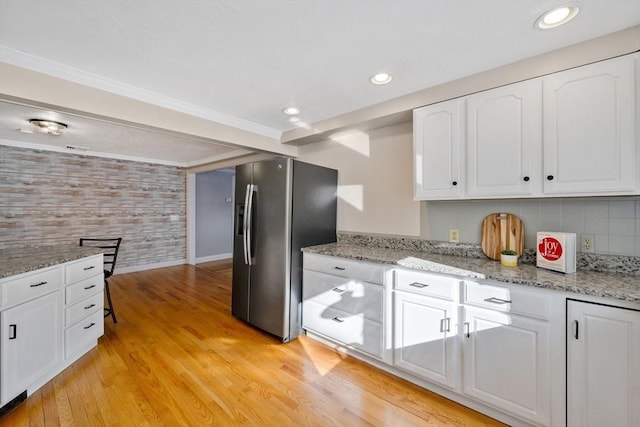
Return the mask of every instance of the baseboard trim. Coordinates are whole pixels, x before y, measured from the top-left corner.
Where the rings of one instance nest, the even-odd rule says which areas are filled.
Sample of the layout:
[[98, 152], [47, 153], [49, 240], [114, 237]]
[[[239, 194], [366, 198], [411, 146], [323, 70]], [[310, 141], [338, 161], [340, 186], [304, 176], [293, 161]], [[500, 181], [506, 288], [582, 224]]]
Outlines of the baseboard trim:
[[187, 263], [187, 259], [177, 260], [164, 262], [141, 265], [132, 266], [124, 267], [120, 268], [116, 267], [114, 274], [128, 273], [147, 270], [159, 268], [168, 267], [179, 265], [183, 265]]
[[197, 257], [196, 260], [196, 264], [221, 260], [231, 259], [234, 255], [231, 253], [224, 253], [226, 254], [221, 254], [204, 257]]

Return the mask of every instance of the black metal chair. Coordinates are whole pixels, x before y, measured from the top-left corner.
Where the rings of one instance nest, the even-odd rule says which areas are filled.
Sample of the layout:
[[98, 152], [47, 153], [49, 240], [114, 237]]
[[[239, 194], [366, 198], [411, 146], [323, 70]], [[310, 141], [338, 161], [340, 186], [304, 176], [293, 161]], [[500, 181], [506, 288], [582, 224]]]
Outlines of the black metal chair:
[[105, 307], [105, 318], [111, 316], [115, 324], [117, 321], [111, 298], [108, 278], [112, 276], [116, 262], [119, 248], [122, 238], [80, 238], [79, 243], [80, 246], [89, 246], [103, 249], [104, 263], [104, 277], [105, 291], [108, 307]]

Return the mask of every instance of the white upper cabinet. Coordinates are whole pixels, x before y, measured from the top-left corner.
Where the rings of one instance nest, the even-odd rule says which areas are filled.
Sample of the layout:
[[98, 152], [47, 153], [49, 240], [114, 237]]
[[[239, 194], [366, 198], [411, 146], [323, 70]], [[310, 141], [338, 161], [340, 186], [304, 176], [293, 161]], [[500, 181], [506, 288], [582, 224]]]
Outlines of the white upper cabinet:
[[543, 78], [544, 114], [544, 192], [548, 194], [595, 193], [610, 193], [631, 192], [636, 189], [637, 175], [637, 136], [636, 132], [638, 92], [638, 55], [636, 54], [577, 68]]
[[638, 194], [640, 190], [640, 152], [638, 134], [640, 91], [638, 81], [639, 53], [613, 59], [431, 105], [414, 110], [414, 142], [415, 198], [426, 200], [472, 198], [614, 195]]
[[517, 196], [534, 195], [540, 186], [540, 151], [542, 134], [541, 119], [542, 82], [538, 79], [522, 82], [475, 94], [466, 98], [466, 131], [467, 177], [466, 194], [471, 197], [498, 196], [512, 195]]
[[414, 110], [413, 118], [414, 138], [414, 199], [454, 199], [460, 197], [462, 193], [463, 176], [461, 176], [462, 168], [461, 147], [463, 131], [463, 99], [455, 99]]

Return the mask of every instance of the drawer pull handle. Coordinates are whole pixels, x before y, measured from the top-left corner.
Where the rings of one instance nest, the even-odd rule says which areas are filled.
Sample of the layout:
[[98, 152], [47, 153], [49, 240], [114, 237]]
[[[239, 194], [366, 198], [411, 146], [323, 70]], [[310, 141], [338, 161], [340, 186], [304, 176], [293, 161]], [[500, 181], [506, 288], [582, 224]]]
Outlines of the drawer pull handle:
[[96, 324], [93, 322], [83, 328], [85, 329], [85, 330], [90, 328], [94, 326]]
[[332, 320], [339, 323], [343, 323], [344, 321], [345, 320], [338, 318], [340, 317], [334, 317]]
[[441, 319], [440, 324], [440, 332], [450, 332], [450, 318], [446, 317], [448, 318], [445, 318]]
[[44, 285], [48, 283], [47, 281], [42, 281], [44, 282], [38, 282], [40, 283], [30, 285], [31, 288], [38, 287]]
[[84, 271], [90, 270], [96, 267], [94, 266], [91, 266], [83, 268]]
[[469, 322], [465, 322], [464, 325], [464, 334], [468, 339], [470, 336], [470, 326]]
[[89, 309], [96, 306], [96, 304], [91, 304], [89, 305], [84, 307], [85, 310]]
[[491, 297], [486, 299], [483, 301], [495, 304], [507, 304], [513, 302], [510, 300], [506, 300], [494, 297]]
[[574, 320], [574, 337], [577, 341], [579, 338], [579, 324], [578, 320]]
[[336, 287], [331, 290], [338, 293], [341, 293], [346, 292], [344, 291], [346, 290]]
[[17, 324], [10, 324], [9, 327], [9, 340], [12, 340], [17, 338]]
[[86, 287], [83, 288], [86, 290], [88, 290], [96, 287], [96, 285], [94, 284]]
[[418, 288], [424, 288], [429, 286], [428, 284], [424, 284], [419, 282], [414, 282], [409, 284], [409, 286], [415, 287]]
[[342, 267], [334, 266], [334, 269], [342, 271], [346, 270], [345, 269], [345, 267]]

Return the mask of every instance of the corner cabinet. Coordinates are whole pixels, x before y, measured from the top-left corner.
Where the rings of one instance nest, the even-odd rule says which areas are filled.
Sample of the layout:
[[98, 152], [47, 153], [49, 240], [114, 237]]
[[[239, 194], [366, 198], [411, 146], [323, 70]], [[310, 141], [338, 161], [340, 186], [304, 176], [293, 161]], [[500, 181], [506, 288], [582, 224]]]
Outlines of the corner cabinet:
[[584, 66], [554, 74], [543, 79], [544, 149], [544, 194], [555, 194], [633, 192], [637, 187], [638, 137], [637, 133], [638, 113], [638, 54]]
[[640, 426], [640, 311], [626, 309], [572, 300], [567, 301], [567, 426]]
[[568, 196], [626, 195], [640, 193], [640, 144], [637, 124], [640, 118], [639, 52], [616, 58], [430, 105], [414, 110], [414, 198], [420, 200]]
[[462, 194], [462, 185], [465, 179], [461, 174], [463, 170], [462, 152], [461, 148], [463, 133], [462, 125], [464, 110], [464, 104], [462, 100], [456, 99], [414, 110], [413, 115], [414, 149], [414, 199], [452, 199], [459, 198]]

